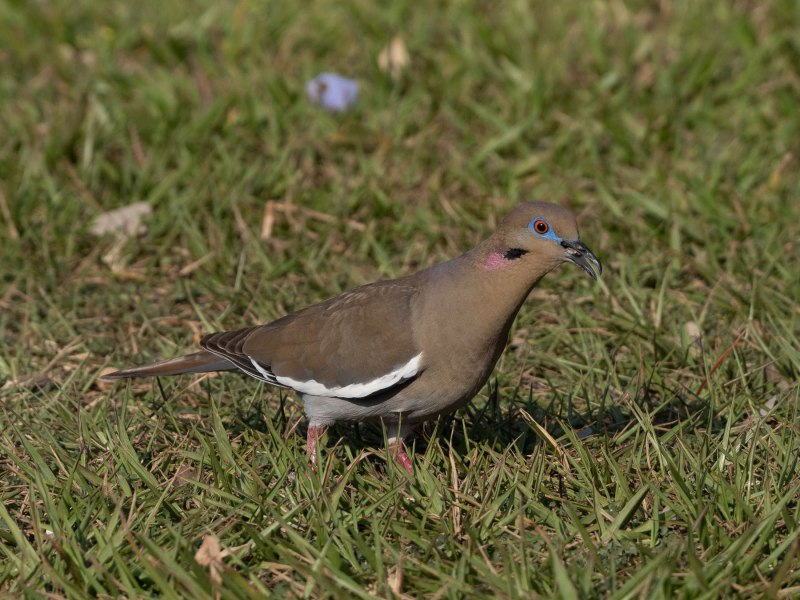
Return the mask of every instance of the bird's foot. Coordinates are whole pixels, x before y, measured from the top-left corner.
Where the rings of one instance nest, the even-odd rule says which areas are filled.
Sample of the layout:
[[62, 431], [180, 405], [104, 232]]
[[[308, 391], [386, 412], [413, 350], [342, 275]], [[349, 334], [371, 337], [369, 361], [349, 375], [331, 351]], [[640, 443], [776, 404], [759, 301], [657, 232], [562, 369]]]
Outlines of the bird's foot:
[[307, 455], [311, 464], [312, 468], [316, 468], [318, 452], [317, 453], [318, 442], [326, 432], [327, 426], [313, 425], [309, 425], [307, 433]]

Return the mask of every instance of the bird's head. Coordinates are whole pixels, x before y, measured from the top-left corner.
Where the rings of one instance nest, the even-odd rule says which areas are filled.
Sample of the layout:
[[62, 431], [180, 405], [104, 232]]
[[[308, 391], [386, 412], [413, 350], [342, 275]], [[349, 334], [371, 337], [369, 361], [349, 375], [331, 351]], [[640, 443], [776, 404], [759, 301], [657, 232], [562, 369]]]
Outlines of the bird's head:
[[496, 232], [489, 241], [491, 250], [484, 258], [481, 264], [485, 268], [492, 270], [525, 264], [532, 261], [546, 272], [565, 262], [571, 262], [583, 268], [595, 281], [602, 271], [602, 265], [598, 259], [579, 238], [575, 217], [568, 209], [551, 203], [538, 201], [520, 204], [501, 222]]

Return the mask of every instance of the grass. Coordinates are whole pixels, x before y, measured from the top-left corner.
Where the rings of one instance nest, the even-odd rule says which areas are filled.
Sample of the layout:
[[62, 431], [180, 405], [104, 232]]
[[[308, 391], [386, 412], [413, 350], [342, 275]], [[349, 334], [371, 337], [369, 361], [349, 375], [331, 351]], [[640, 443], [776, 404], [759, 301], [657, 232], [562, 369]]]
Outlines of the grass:
[[[144, 2], [82, 2], [0, 4], [0, 331], [0, 594], [21, 597], [301, 597], [797, 597], [800, 593], [800, 385], [800, 37], [800, 7], [794, 1], [487, 3], [370, 3]], [[605, 263], [604, 280], [596, 286], [576, 269], [563, 268], [542, 282], [518, 317], [515, 335], [486, 389], [460, 413], [429, 424], [414, 442], [416, 472], [411, 478], [385, 462], [380, 429], [343, 424], [330, 435], [319, 473], [307, 474], [301, 412], [293, 399], [239, 376], [195, 377], [103, 387], [95, 379], [104, 367], [129, 365], [189, 351], [202, 331], [261, 323], [359, 284], [407, 273], [459, 253], [487, 235], [509, 206], [534, 197], [568, 203], [579, 215], [582, 237]], [[305, 101], [303, 82], [328, 69], [360, 81], [359, 105], [344, 115], [328, 115]], [[102, 212], [142, 200], [154, 208], [145, 232], [117, 248], [113, 238], [93, 238], [88, 225]], [[377, 69], [377, 54], [397, 32], [404, 34], [413, 62], [396, 83]], [[278, 202], [272, 236], [259, 239], [267, 202]]]

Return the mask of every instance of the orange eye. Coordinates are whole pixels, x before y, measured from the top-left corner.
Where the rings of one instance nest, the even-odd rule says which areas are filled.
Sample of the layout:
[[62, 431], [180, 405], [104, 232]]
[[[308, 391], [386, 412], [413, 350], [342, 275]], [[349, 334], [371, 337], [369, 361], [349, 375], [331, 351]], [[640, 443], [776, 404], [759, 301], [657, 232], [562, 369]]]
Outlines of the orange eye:
[[545, 221], [541, 219], [535, 221], [533, 225], [534, 231], [542, 235], [547, 234], [550, 229], [549, 224]]

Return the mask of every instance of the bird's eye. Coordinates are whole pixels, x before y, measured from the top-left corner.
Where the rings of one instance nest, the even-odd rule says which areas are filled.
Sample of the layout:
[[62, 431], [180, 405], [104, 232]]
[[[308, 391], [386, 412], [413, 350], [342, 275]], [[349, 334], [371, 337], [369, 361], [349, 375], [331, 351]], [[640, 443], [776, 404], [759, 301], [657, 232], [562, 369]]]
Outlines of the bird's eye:
[[547, 234], [550, 229], [549, 225], [546, 221], [542, 219], [538, 219], [533, 223], [533, 228], [535, 232], [542, 235]]

